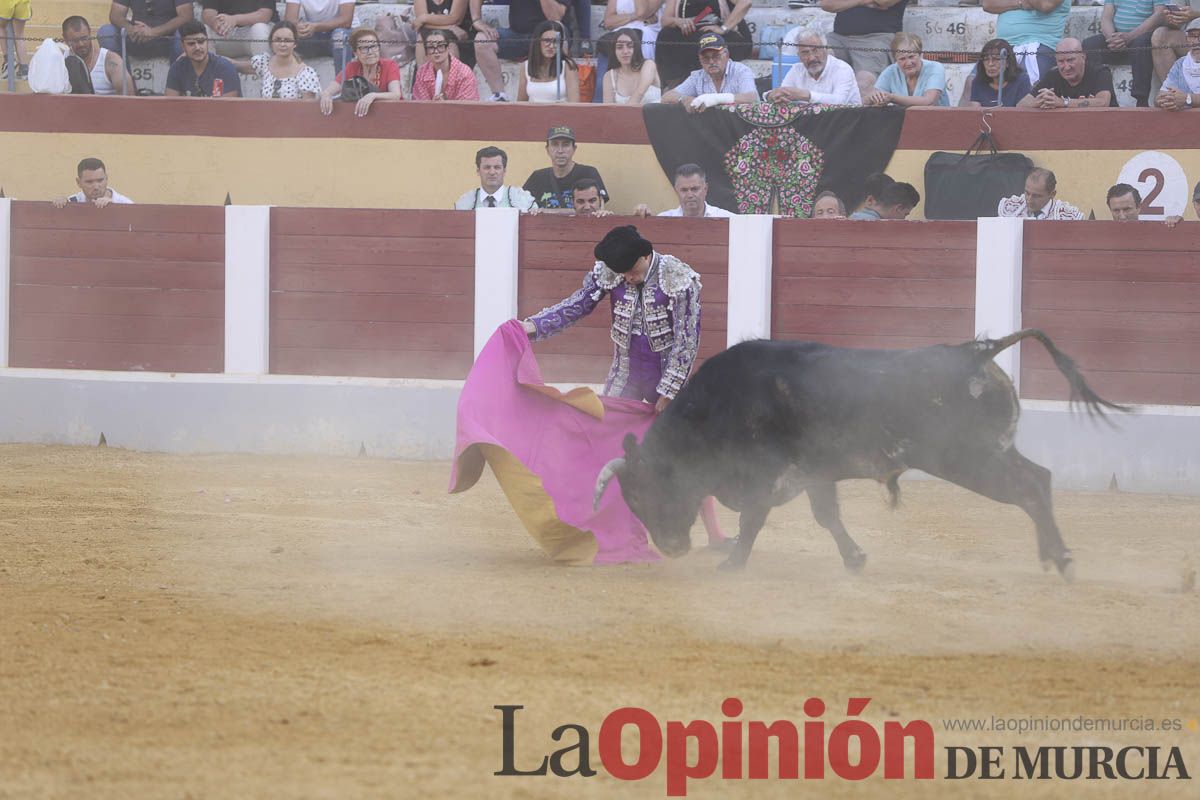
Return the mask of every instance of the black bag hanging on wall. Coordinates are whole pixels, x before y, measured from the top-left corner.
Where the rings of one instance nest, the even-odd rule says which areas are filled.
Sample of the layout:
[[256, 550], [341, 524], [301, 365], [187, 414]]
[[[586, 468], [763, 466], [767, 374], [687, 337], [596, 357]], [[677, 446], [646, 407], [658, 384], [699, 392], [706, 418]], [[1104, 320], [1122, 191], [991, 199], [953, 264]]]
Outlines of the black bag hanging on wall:
[[989, 130], [981, 133], [965, 154], [942, 152], [932, 153], [925, 166], [924, 175], [926, 196], [924, 215], [926, 219], [949, 220], [962, 220], [996, 216], [999, 200], [1023, 192], [1025, 179], [1034, 166], [1032, 160], [1021, 153], [998, 153]]

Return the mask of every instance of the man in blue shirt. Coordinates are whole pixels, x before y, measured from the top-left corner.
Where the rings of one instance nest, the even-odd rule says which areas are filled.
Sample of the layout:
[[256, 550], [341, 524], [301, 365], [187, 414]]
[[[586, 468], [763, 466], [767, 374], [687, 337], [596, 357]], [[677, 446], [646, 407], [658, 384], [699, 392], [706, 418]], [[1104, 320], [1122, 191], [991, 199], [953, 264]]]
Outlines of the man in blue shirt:
[[689, 113], [703, 111], [713, 106], [756, 102], [758, 98], [754, 75], [750, 68], [739, 62], [731, 60], [724, 38], [718, 34], [708, 33], [698, 40], [701, 69], [693, 71], [680, 85], [664, 94], [661, 103], [682, 103]]
[[1138, 107], [1147, 107], [1154, 65], [1151, 41], [1154, 31], [1164, 20], [1164, 6], [1155, 0], [1106, 0], [1100, 20], [1101, 34], [1083, 40], [1083, 48], [1090, 63], [1110, 65], [1128, 63], [1132, 65], [1132, 80], [1131, 93]]
[[172, 64], [168, 73], [165, 92], [166, 96], [211, 97], [240, 97], [240, 79], [234, 64], [224, 57], [210, 53], [207, 33], [204, 23], [192, 20], [179, 27], [185, 56]]

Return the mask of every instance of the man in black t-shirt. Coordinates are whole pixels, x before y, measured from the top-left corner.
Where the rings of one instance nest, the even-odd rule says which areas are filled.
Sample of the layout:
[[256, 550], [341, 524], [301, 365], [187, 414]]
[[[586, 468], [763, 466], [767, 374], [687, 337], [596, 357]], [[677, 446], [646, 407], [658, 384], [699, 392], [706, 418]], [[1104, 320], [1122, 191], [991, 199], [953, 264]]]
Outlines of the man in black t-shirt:
[[1112, 76], [1109, 68], [1101, 66], [1088, 68], [1080, 40], [1072, 38], [1063, 38], [1056, 48], [1056, 68], [1041, 78], [1028, 95], [1019, 102], [1020, 107], [1048, 110], [1064, 108], [1117, 106]]
[[477, 48], [479, 39], [483, 38], [484, 42], [498, 40], [499, 58], [509, 61], [521, 61], [527, 58], [533, 31], [538, 24], [547, 20], [566, 24], [566, 18], [570, 0], [509, 0], [509, 27], [496, 30], [485, 24], [475, 25], [476, 29], [485, 36], [477, 36]]
[[271, 24], [276, 17], [276, 7], [273, 0], [202, 0], [202, 11], [201, 18], [206, 27], [213, 51], [220, 55], [235, 58], [270, 52], [268, 40], [271, 32]]
[[833, 30], [827, 37], [830, 53], [854, 67], [862, 95], [874, 89], [876, 78], [891, 63], [890, 46], [892, 37], [903, 29], [903, 16], [908, 0], [820, 0], [820, 9], [835, 14]]
[[606, 204], [610, 199], [601, 176], [594, 167], [575, 163], [576, 139], [572, 128], [565, 126], [555, 126], [548, 130], [546, 148], [552, 166], [534, 171], [525, 182], [523, 188], [532, 194], [539, 209], [573, 209], [573, 188], [581, 179], [590, 179], [596, 182], [601, 197]]

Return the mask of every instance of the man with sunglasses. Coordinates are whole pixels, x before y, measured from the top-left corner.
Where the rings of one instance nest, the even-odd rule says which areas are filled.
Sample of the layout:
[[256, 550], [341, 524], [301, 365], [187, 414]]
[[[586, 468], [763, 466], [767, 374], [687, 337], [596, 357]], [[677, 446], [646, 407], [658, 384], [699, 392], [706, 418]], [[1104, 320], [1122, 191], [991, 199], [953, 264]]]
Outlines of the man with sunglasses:
[[165, 92], [166, 96], [211, 97], [236, 97], [241, 95], [240, 79], [235, 65], [228, 59], [209, 52], [208, 34], [203, 23], [192, 19], [179, 28], [185, 56], [172, 64], [168, 73]]

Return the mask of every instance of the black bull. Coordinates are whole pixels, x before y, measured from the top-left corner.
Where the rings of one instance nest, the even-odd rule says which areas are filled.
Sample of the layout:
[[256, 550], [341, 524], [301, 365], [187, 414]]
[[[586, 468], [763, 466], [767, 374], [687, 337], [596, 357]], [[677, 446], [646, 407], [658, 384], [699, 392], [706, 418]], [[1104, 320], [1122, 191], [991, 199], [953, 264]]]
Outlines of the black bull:
[[640, 446], [631, 434], [624, 441], [625, 456], [608, 463], [597, 479], [596, 502], [613, 476], [617, 477], [627, 504], [647, 528], [656, 546], [667, 556], [680, 556], [690, 549], [690, 531], [703, 498], [711, 494], [740, 514], [739, 535], [723, 569], [742, 568], [771, 509], [807, 490], [815, 520], [832, 534], [847, 568], [859, 571], [867, 556], [847, 532], [840, 518], [835, 482], [846, 479], [871, 478], [887, 484], [894, 506], [898, 498], [898, 476], [914, 467], [997, 501], [1019, 506], [1034, 520], [1040, 559], [1069, 578], [1072, 559], [1052, 514], [1051, 471], [1023, 457], [1013, 445], [1020, 406], [1012, 383], [992, 358], [1024, 338], [1035, 338], [1045, 346], [1070, 385], [1072, 402], [1081, 402], [1089, 412], [1102, 415], [1104, 408], [1128, 410], [1100, 398], [1086, 383], [1075, 364], [1040, 331], [1029, 328], [1000, 339], [904, 350], [856, 350], [809, 342], [756, 340], [741, 343], [706, 361], [647, 432]]

